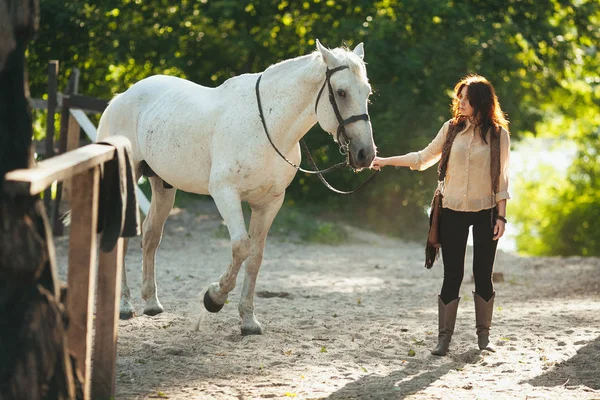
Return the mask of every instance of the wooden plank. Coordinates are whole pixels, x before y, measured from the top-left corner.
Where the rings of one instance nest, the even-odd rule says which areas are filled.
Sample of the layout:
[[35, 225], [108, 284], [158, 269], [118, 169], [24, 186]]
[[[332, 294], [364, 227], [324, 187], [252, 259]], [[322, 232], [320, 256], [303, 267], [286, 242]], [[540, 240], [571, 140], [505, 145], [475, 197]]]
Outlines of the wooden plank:
[[[45, 147], [45, 157], [48, 158], [54, 156], [54, 138], [55, 130], [54, 119], [56, 108], [57, 99], [56, 96], [59, 65], [57, 60], [51, 60], [48, 65], [48, 108], [46, 124], [47, 124], [46, 130]], [[44, 203], [48, 215], [52, 216], [52, 195], [51, 190], [49, 187], [44, 194]]]
[[79, 147], [80, 137], [80, 127], [78, 123], [74, 117], [69, 113], [69, 116], [67, 130], [67, 140], [66, 151], [71, 151], [76, 149]]
[[[69, 96], [77, 93], [79, 81], [79, 70], [74, 68], [69, 79], [64, 98], [63, 104], [61, 108], [59, 152], [61, 155], [69, 150], [69, 130], [72, 117], [69, 112], [69, 108], [71, 107], [71, 100]], [[60, 219], [60, 210], [62, 203], [64, 189], [63, 182], [59, 181], [58, 180], [55, 203], [54, 212], [51, 216], [51, 221], [53, 229], [53, 234], [56, 236], [63, 236], [64, 228], [62, 221]], [[68, 186], [70, 178], [65, 179]], [[77, 135], [79, 134], [79, 130], [77, 127]]]
[[67, 179], [83, 172], [95, 166], [103, 163], [113, 158], [115, 154], [115, 150], [113, 146], [95, 144], [91, 144], [70, 152], [42, 161], [32, 168], [15, 170], [6, 174], [4, 186], [5, 192], [15, 195], [36, 195], [51, 185], [54, 181]]
[[[48, 101], [43, 99], [33, 98], [29, 98], [27, 99], [31, 108], [34, 109], [44, 110], [48, 108]], [[59, 107], [62, 106], [62, 95], [61, 93], [57, 93], [57, 102]]]
[[36, 152], [36, 157], [41, 157], [42, 159], [45, 158], [45, 145], [44, 141], [38, 141], [32, 140], [32, 149], [35, 154]]
[[[100, 113], [104, 111], [108, 105], [108, 100], [94, 98], [92, 97], [72, 94], [74, 95], [68, 95], [69, 99], [69, 107], [82, 109], [93, 110]], [[64, 95], [63, 100], [63, 104], [65, 100]]]
[[[54, 236], [62, 236], [64, 231], [62, 222], [59, 217], [60, 209], [62, 203], [63, 185], [63, 181], [57, 181], [56, 190], [56, 197], [54, 203], [54, 209], [52, 214], [49, 215]], [[68, 111], [69, 109], [69, 98], [66, 97], [61, 110], [58, 153], [62, 154], [66, 153], [67, 146], [68, 126], [70, 115]]]
[[114, 398], [115, 392], [116, 361], [117, 343], [121, 289], [121, 278], [123, 262], [123, 238], [119, 238], [113, 250], [108, 253], [100, 251], [99, 258], [95, 327], [93, 363], [92, 368], [92, 399], [105, 399]]
[[[108, 100], [79, 95], [69, 95], [72, 98], [71, 107], [81, 109], [86, 113], [102, 113], [107, 107], [109, 102]], [[33, 98], [28, 98], [28, 101], [32, 109], [39, 109], [43, 110], [48, 108], [48, 101], [43, 99]], [[56, 102], [55, 107], [60, 109], [63, 105], [64, 99], [65, 96], [59, 92], [56, 95]]]
[[[44, 110], [48, 108], [48, 100], [37, 98], [31, 98], [31, 97], [27, 99], [27, 100], [31, 108], [34, 109]], [[56, 96], [56, 101], [57, 101], [56, 105], [58, 108], [62, 107], [62, 100], [63, 94], [57, 91]]]
[[96, 128], [82, 109], [73, 109], [73, 108], [69, 110], [72, 117], [76, 120], [79, 125], [84, 131], [87, 136], [94, 142], [96, 142], [97, 132]]
[[[80, 131], [80, 127], [74, 117], [69, 113], [67, 128], [67, 132], [66, 149], [67, 152], [77, 149], [79, 147]], [[63, 182], [62, 200], [63, 199], [70, 202], [71, 190], [71, 179], [67, 177]]]
[[71, 222], [72, 226], [69, 247], [69, 257], [67, 303], [69, 322], [67, 333], [69, 348], [76, 358], [76, 365], [83, 378], [83, 391], [85, 400], [90, 399], [90, 381], [94, 298], [95, 286], [97, 246], [97, 227], [100, 167], [96, 166], [73, 177], [73, 184], [74, 194], [71, 204], [72, 213]]
[[72, 94], [77, 94], [78, 92], [79, 83], [80, 77], [80, 71], [78, 68], [74, 67], [75, 68], [72, 68], [68, 83], [66, 92]]
[[67, 134], [70, 114], [68, 112], [70, 104], [68, 96], [63, 103], [61, 110], [60, 126], [59, 135], [59, 154], [62, 154], [66, 152], [67, 144]]

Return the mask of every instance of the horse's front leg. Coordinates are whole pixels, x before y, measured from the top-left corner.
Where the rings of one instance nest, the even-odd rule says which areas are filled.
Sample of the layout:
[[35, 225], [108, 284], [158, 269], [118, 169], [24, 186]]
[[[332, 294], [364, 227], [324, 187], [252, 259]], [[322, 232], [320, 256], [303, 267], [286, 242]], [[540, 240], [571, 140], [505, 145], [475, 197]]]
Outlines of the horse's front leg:
[[273, 201], [261, 207], [253, 207], [250, 225], [250, 234], [251, 240], [250, 253], [244, 264], [246, 272], [242, 294], [239, 305], [239, 313], [242, 320], [241, 331], [242, 335], [262, 334], [262, 328], [254, 314], [254, 298], [256, 279], [262, 262], [264, 249], [268, 232], [276, 215], [280, 209], [284, 199], [284, 192]]
[[204, 306], [210, 312], [217, 312], [221, 310], [227, 299], [229, 294], [235, 286], [238, 273], [243, 261], [247, 258], [249, 251], [250, 243], [250, 239], [247, 232], [242, 210], [240, 197], [234, 189], [230, 187], [224, 187], [220, 188], [211, 188], [211, 194], [219, 211], [225, 222], [229, 232], [231, 241], [232, 258], [230, 264], [227, 269], [220, 278], [219, 282], [211, 283], [204, 297]]

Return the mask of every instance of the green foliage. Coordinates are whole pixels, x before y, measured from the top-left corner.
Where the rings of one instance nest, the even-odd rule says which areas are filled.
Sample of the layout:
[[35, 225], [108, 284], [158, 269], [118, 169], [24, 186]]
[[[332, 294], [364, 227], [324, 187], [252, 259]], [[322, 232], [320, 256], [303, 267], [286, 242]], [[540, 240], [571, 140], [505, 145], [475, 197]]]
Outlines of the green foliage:
[[284, 205], [278, 214], [274, 222], [270, 232], [275, 235], [282, 237], [287, 237], [293, 240], [297, 238], [303, 241], [321, 244], [336, 245], [342, 244], [348, 240], [349, 236], [345, 228], [339, 223], [327, 220], [322, 217], [300, 211], [297, 207], [292, 207], [288, 205]]
[[[576, 51], [577, 57], [573, 62], [565, 61], [565, 70], [556, 73], [561, 76], [557, 85], [547, 92], [545, 100], [539, 107], [541, 118], [535, 129], [541, 136], [570, 141], [578, 147], [572, 164], [565, 173], [547, 165], [537, 176], [523, 177], [515, 191], [520, 192], [523, 200], [512, 206], [520, 226], [516, 244], [521, 252], [538, 255], [563, 255], [600, 256], [600, 169], [600, 115], [597, 110], [600, 105], [600, 80], [597, 73], [600, 62], [592, 43], [598, 43], [582, 34], [579, 41], [584, 45]], [[595, 21], [596, 33], [599, 20], [597, 8], [590, 21]], [[578, 33], [570, 23], [571, 35]], [[590, 30], [593, 25], [588, 25], [586, 29]]]
[[[450, 93], [456, 81], [468, 73], [481, 73], [493, 82], [503, 107], [511, 119], [511, 132], [515, 140], [524, 135], [541, 134], [572, 138], [582, 147], [578, 160], [597, 156], [586, 153], [588, 144], [597, 141], [599, 84], [600, 3], [595, 0], [528, 0], [503, 2], [423, 0], [311, 0], [183, 1], [175, 3], [159, 0], [103, 0], [99, 2], [44, 0], [40, 3], [41, 17], [40, 32], [27, 53], [32, 97], [41, 97], [46, 90], [47, 60], [61, 60], [61, 90], [73, 66], [81, 69], [80, 93], [107, 99], [153, 73], [181, 76], [203, 85], [215, 86], [236, 75], [263, 70], [275, 62], [314, 51], [316, 37], [330, 48], [346, 43], [351, 47], [361, 41], [365, 42], [366, 60], [374, 93], [370, 110], [375, 140], [383, 157], [423, 149], [449, 117]], [[423, 238], [427, 222], [425, 212], [434, 190], [436, 175], [434, 167], [424, 173], [401, 170], [383, 170], [373, 183], [355, 195], [342, 197], [328, 192], [316, 178], [298, 174], [286, 196], [296, 205], [317, 204], [324, 210], [336, 210], [356, 224], [402, 236]], [[551, 191], [556, 202], [568, 201], [578, 207], [555, 206], [561, 213], [562, 235], [575, 235], [575, 218], [592, 218], [592, 199], [588, 186], [598, 187], [597, 178], [584, 161], [573, 166], [571, 180], [559, 188], [526, 186], [528, 198], [539, 198], [540, 218], [547, 220], [553, 208], [543, 202]], [[316, 127], [305, 137], [320, 166], [330, 165], [341, 158], [331, 138]], [[346, 171], [327, 176], [335, 186], [347, 189], [354, 187], [369, 174]], [[577, 239], [571, 246], [582, 252], [590, 246]], [[326, 237], [336, 230], [326, 226], [320, 228]], [[580, 198], [581, 186], [587, 183], [584, 196]], [[540, 248], [537, 252], [551, 252], [551, 248]]]
[[[520, 178], [513, 186], [515, 191], [522, 193], [528, 193], [526, 197], [511, 202], [510, 211], [514, 216], [515, 223], [519, 228], [519, 233], [516, 240], [518, 250], [522, 252], [537, 255], [548, 254], [552, 249], [552, 245], [547, 239], [548, 234], [556, 235], [557, 231], [555, 221], [559, 215], [555, 212], [556, 204], [552, 204], [558, 198], [558, 194], [562, 190], [559, 185], [563, 183], [561, 174], [550, 166], [544, 166], [539, 168], [538, 172], [543, 180]], [[543, 185], [542, 182], [552, 182], [552, 185]]]
[[581, 138], [578, 154], [574, 162], [565, 175], [551, 166], [546, 166], [535, 179], [519, 179], [519, 191], [527, 195], [514, 206], [514, 213], [520, 228], [517, 238], [518, 250], [535, 255], [563, 255], [600, 256], [600, 183], [600, 129], [595, 134]]
[[[332, 221], [328, 221], [321, 216], [317, 216], [298, 210], [298, 208], [284, 205], [281, 209], [276, 218], [269, 233], [270, 235], [294, 241], [331, 245], [338, 245], [348, 241], [349, 237], [347, 230], [339, 223]], [[229, 234], [226, 226], [223, 222], [214, 233], [215, 237], [222, 238], [229, 238]], [[249, 217], [250, 213], [249, 207], [245, 207], [245, 215]]]

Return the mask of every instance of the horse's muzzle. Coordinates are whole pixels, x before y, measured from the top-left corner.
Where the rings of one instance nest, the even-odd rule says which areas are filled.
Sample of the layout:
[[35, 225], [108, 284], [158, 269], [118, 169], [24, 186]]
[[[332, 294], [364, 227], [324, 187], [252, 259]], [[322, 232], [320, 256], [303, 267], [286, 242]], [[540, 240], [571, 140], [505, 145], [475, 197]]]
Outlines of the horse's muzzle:
[[351, 167], [356, 169], [365, 168], [370, 166], [375, 156], [375, 148], [371, 147], [363, 147], [356, 149], [350, 149], [349, 160]]

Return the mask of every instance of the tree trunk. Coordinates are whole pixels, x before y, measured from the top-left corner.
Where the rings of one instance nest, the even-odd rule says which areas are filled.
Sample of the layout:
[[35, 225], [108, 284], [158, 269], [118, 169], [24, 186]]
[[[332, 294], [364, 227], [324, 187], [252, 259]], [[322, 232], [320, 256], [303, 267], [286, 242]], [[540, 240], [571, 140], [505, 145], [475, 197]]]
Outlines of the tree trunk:
[[[38, 196], [9, 198], [3, 191], [1, 178], [0, 186], [0, 400], [25, 399], [76, 399], [76, 378], [68, 350], [65, 333], [67, 319], [60, 298], [54, 255], [54, 247], [45, 210]], [[25, 48], [37, 26], [37, 2], [33, 0], [0, 0], [0, 178], [9, 171], [19, 168], [28, 168], [31, 164], [32, 121], [25, 95]]]

